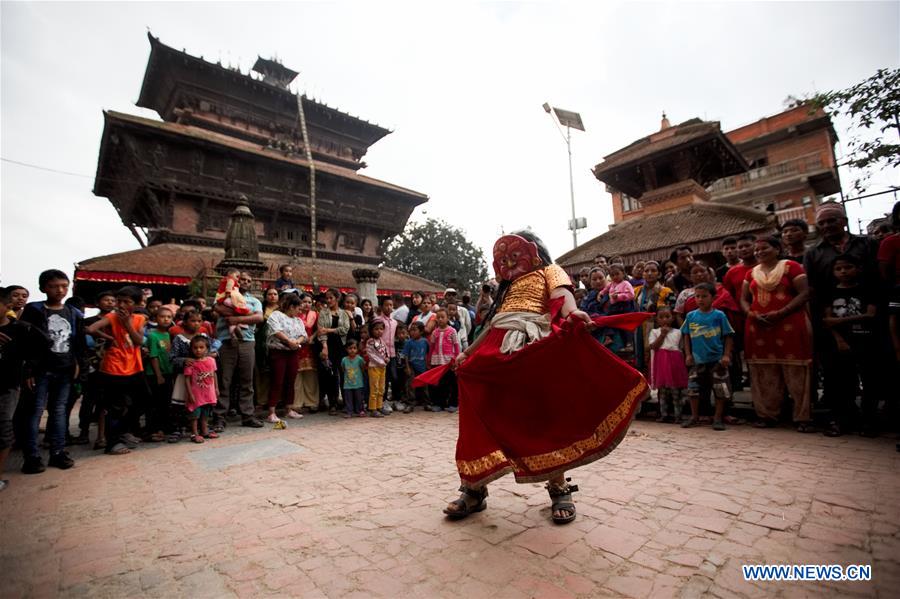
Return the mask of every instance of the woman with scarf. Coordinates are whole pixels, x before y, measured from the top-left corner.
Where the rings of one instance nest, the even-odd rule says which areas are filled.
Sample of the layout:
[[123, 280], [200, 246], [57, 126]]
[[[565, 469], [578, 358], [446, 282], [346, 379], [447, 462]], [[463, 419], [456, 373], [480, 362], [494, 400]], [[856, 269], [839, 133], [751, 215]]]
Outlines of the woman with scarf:
[[[651, 260], [644, 263], [643, 272], [644, 284], [635, 287], [635, 300], [637, 312], [655, 313], [658, 308], [666, 306], [671, 308], [674, 306], [675, 294], [671, 288], [663, 286], [660, 282], [661, 273], [659, 263]], [[654, 326], [653, 320], [649, 319], [643, 322], [639, 329], [635, 333], [635, 357], [637, 368], [644, 373], [648, 372], [650, 364], [650, 352], [648, 340], [649, 334]]]
[[792, 260], [780, 259], [781, 243], [779, 239], [771, 237], [756, 241], [754, 253], [758, 263], [747, 275], [743, 285], [741, 305], [747, 316], [745, 335], [745, 354], [750, 370], [752, 399], [758, 418], [757, 427], [773, 427], [777, 422], [786, 389], [793, 401], [793, 419], [798, 432], [812, 432], [810, 396], [812, 346], [811, 327], [805, 308], [809, 295], [807, 276], [802, 266]]
[[309, 341], [301, 346], [299, 357], [299, 369], [295, 384], [295, 393], [294, 410], [298, 412], [305, 407], [311, 412], [317, 411], [319, 401], [318, 362], [315, 349], [318, 345], [314, 342], [317, 334], [318, 312], [312, 309], [313, 301], [312, 296], [306, 293], [300, 293], [300, 309], [297, 317], [302, 321], [309, 337]]
[[[592, 320], [576, 307], [570, 279], [562, 268], [553, 263], [543, 243], [527, 230], [500, 238], [494, 245], [494, 267], [500, 284], [482, 334], [454, 362], [419, 375], [414, 385], [436, 384], [449, 369], [456, 370], [459, 393], [459, 434], [455, 459], [461, 482], [461, 495], [443, 510], [450, 519], [460, 519], [486, 508], [487, 484], [511, 471], [519, 483], [547, 481], [553, 523], [563, 524], [575, 520], [575, 507], [571, 495], [578, 487], [567, 483], [566, 471], [606, 456], [623, 438], [637, 406], [647, 393], [648, 385], [639, 373], [617, 358], [592, 338], [587, 328], [607, 325], [632, 330], [649, 315], [634, 312]], [[597, 390], [585, 395], [584, 388]]]

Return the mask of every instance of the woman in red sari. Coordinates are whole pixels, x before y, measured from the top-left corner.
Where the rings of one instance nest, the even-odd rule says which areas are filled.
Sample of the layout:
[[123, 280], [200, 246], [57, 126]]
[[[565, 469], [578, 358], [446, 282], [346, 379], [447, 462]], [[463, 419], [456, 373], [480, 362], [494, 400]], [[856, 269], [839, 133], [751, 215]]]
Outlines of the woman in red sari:
[[[459, 519], [486, 508], [487, 483], [511, 471], [519, 483], [545, 481], [552, 504], [552, 518], [555, 523], [569, 523], [576, 517], [571, 495], [578, 487], [567, 484], [566, 471], [605, 456], [623, 439], [635, 410], [649, 390], [643, 377], [593, 339], [587, 330], [595, 325], [587, 314], [577, 309], [568, 275], [553, 262], [543, 244], [529, 231], [501, 237], [494, 246], [494, 267], [500, 284], [495, 302], [485, 320], [485, 330], [449, 367], [456, 369], [459, 389], [459, 435], [455, 459], [462, 484], [460, 497], [443, 510], [452, 519]], [[630, 313], [611, 317], [601, 324], [634, 330], [648, 314]], [[415, 384], [433, 383], [446, 372], [446, 368], [425, 372]], [[596, 393], [585, 394], [584, 389], [597, 389]]]
[[811, 327], [805, 308], [809, 295], [807, 277], [802, 266], [792, 260], [780, 259], [781, 241], [773, 237], [756, 241], [755, 254], [758, 264], [746, 274], [741, 302], [747, 316], [745, 336], [745, 354], [750, 370], [752, 399], [758, 418], [757, 427], [770, 427], [776, 425], [786, 389], [793, 401], [793, 419], [798, 432], [811, 432], [810, 395], [812, 346]]

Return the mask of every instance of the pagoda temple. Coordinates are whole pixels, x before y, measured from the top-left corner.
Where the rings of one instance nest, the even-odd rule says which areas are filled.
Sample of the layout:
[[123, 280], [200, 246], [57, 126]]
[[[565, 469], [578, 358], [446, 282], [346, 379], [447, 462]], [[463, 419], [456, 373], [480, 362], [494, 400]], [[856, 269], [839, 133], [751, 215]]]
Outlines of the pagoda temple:
[[719, 123], [694, 118], [672, 127], [664, 113], [659, 131], [642, 138], [609, 155], [592, 170], [612, 196], [614, 222], [609, 231], [560, 256], [557, 261], [571, 271], [592, 264], [596, 255], [622, 256], [629, 267], [642, 259], [664, 260], [675, 247], [689, 244], [696, 255], [715, 265], [721, 262], [721, 242], [725, 237], [746, 234], [762, 235], [770, 233], [786, 220], [800, 218], [814, 225], [814, 209], [827, 195], [841, 192], [833, 146], [838, 141], [829, 117], [820, 109], [802, 104], [724, 134]]
[[379, 266], [388, 241], [401, 232], [415, 207], [429, 200], [425, 194], [361, 174], [368, 148], [391, 131], [289, 90], [289, 86], [298, 73], [273, 60], [259, 58], [252, 69], [257, 76], [199, 58], [167, 46], [149, 34], [150, 54], [137, 105], [158, 112], [159, 120], [106, 110], [93, 194], [107, 198], [142, 248], [84, 260], [75, 267], [75, 293], [88, 298], [111, 286], [129, 283], [152, 288], [156, 295], [180, 298], [209, 290], [218, 276], [215, 268], [223, 261], [228, 226], [235, 214], [249, 222], [257, 234], [251, 262], [259, 266], [254, 273], [263, 286], [278, 277], [278, 265], [291, 263], [298, 286], [355, 290], [359, 282], [352, 273], [358, 271], [367, 285], [377, 278], [379, 293], [441, 290], [437, 283]]

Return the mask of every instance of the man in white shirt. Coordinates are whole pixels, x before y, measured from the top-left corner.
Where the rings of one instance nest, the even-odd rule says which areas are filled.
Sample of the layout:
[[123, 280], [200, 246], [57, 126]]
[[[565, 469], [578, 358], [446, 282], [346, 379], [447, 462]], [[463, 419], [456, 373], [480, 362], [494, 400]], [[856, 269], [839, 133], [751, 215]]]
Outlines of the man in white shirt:
[[401, 293], [394, 293], [392, 296], [393, 302], [395, 309], [390, 316], [399, 322], [406, 324], [409, 313], [409, 306], [405, 303], [404, 298]]

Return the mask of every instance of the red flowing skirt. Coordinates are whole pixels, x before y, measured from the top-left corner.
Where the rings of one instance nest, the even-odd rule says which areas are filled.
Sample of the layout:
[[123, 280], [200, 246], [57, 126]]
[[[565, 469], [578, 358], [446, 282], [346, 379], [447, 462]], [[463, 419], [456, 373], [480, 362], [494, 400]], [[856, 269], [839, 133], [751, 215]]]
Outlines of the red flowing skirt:
[[[637, 408], [648, 393], [648, 385], [642, 375], [597, 342], [581, 323], [565, 323], [561, 328], [555, 326], [551, 335], [511, 354], [502, 354], [499, 350], [506, 330], [492, 328], [474, 352], [457, 371], [459, 391], [459, 435], [456, 452], [456, 463], [462, 481], [469, 486], [480, 486], [512, 471], [518, 483], [548, 480], [560, 473], [603, 457], [613, 450], [623, 438]], [[605, 325], [632, 330], [652, 314], [630, 313], [594, 319]], [[435, 384], [446, 371], [445, 367], [429, 371], [417, 378], [415, 385]]]

